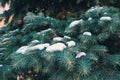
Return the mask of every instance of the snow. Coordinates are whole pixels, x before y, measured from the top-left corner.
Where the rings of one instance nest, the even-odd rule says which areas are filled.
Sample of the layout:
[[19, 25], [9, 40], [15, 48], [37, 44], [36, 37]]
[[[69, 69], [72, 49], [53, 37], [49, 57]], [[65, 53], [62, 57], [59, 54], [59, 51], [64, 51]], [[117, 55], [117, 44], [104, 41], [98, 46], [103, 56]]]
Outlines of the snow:
[[48, 43], [44, 43], [46, 44], [40, 44], [33, 46], [29, 47], [28, 51], [36, 50], [37, 49], [42, 50], [51, 45]]
[[0, 64], [0, 68], [1, 67], [4, 65]]
[[90, 18], [89, 16], [88, 21], [92, 20], [91, 16]]
[[82, 56], [86, 56], [86, 53], [85, 52], [81, 52], [77, 54], [76, 57], [77, 58], [81, 58]]
[[19, 48], [16, 52], [17, 53], [19, 53], [24, 54], [29, 47], [30, 46], [23, 46]]
[[100, 20], [112, 20], [112, 18], [108, 16], [104, 17], [101, 17]]
[[64, 39], [61, 37], [57, 37], [53, 38], [53, 41], [62, 41]]
[[69, 27], [73, 27], [81, 23], [82, 21], [83, 23], [83, 19], [79, 19], [81, 20], [76, 20], [70, 23]]
[[36, 34], [40, 35], [40, 34], [45, 32], [53, 30], [50, 28], [49, 29], [41, 31], [42, 32], [37, 32]]
[[69, 39], [70, 39], [72, 38], [68, 36], [64, 36], [64, 38]]
[[38, 43], [40, 41], [36, 40], [34, 40], [30, 42], [34, 43]]
[[0, 53], [0, 54], [4, 54], [5, 53]]
[[107, 14], [107, 12], [103, 13], [106, 14]]
[[71, 47], [76, 45], [77, 44], [73, 41], [68, 41], [66, 44], [69, 46], [67, 47]]
[[50, 19], [52, 17], [47, 16], [46, 18]]
[[104, 9], [102, 8], [104, 7], [94, 6], [96, 7], [92, 7], [86, 12], [92, 12], [100, 10]]
[[83, 35], [86, 35], [91, 36], [92, 35], [91, 32], [84, 32]]
[[46, 52], [52, 52], [59, 51], [63, 51], [66, 47], [66, 45], [62, 43], [56, 43], [46, 48]]
[[25, 54], [26, 53], [33, 50], [38, 50], [36, 49], [41, 50], [42, 50], [51, 45], [48, 43], [44, 43], [46, 44], [40, 44], [33, 46], [23, 46], [19, 48], [16, 52], [17, 53]]

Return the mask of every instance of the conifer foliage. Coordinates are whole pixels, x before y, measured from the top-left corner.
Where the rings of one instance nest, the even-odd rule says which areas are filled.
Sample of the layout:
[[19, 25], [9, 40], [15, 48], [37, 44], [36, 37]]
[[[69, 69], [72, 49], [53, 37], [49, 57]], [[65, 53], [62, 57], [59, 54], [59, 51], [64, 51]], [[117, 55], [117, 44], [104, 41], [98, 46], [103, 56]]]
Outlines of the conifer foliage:
[[18, 79], [27, 80], [119, 80], [120, 78], [120, 48], [119, 50], [120, 44], [120, 10], [116, 8], [110, 7], [111, 8], [105, 7], [101, 7], [97, 6], [91, 8], [76, 18], [71, 18], [65, 21], [61, 21], [51, 17], [45, 17], [43, 13], [33, 14], [35, 13], [29, 12], [27, 13], [23, 20], [23, 25], [18, 28], [17, 26], [13, 29], [14, 28], [11, 29], [12, 26], [8, 25], [4, 26], [5, 27], [0, 28], [0, 80], [14, 80]]
[[13, 19], [15, 20], [19, 18], [23, 18], [24, 14], [30, 11], [31, 12], [38, 13], [36, 12], [43, 11], [46, 15], [56, 17], [54, 16], [58, 17], [60, 16], [57, 16], [59, 12], [63, 11], [64, 14], [64, 11], [68, 10], [68, 12], [72, 10], [72, 11], [76, 11], [79, 12], [81, 10], [85, 10], [91, 7], [91, 6], [100, 5], [104, 5], [111, 6], [120, 7], [120, 5], [117, 3], [120, 3], [120, 1], [118, 0], [0, 0], [0, 6], [4, 7], [7, 5], [5, 4], [10, 4], [10, 10], [3, 12], [5, 13], [1, 16], [4, 16], [6, 18], [5, 22], [7, 23], [10, 16], [13, 15], [14, 15], [15, 18]]

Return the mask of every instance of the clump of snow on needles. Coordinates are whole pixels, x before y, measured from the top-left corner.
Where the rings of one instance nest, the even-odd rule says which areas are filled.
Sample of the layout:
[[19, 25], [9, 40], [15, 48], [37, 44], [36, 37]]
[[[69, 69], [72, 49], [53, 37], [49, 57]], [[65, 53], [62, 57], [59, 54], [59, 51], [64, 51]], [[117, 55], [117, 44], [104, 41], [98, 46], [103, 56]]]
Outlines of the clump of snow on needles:
[[4, 65], [0, 64], [0, 68], [1, 67]]
[[65, 43], [69, 46], [68, 47], [76, 46], [74, 45], [76, 45], [75, 41], [69, 41]]
[[19, 53], [24, 54], [29, 47], [30, 46], [23, 46], [19, 48], [16, 52], [17, 53]]
[[59, 51], [63, 51], [66, 47], [66, 45], [62, 43], [56, 43], [46, 48], [46, 52], [52, 52]]
[[0, 54], [4, 54], [5, 53], [0, 53]]
[[86, 12], [90, 12], [99, 11], [103, 9], [103, 7], [97, 6], [93, 7], [92, 7]]
[[68, 36], [64, 36], [64, 38], [69, 39], [70, 39], [72, 38]]
[[57, 37], [53, 38], [53, 41], [62, 41], [64, 39], [61, 37]]
[[53, 30], [50, 28], [47, 29], [36, 33], [38, 35], [40, 35], [42, 33], [43, 33]]
[[112, 20], [112, 18], [108, 16], [104, 17], [101, 17], [100, 20]]
[[36, 40], [34, 40], [30, 42], [34, 43], [38, 43], [40, 41]]
[[83, 22], [83, 19], [79, 19], [81, 20], [76, 20], [70, 23], [69, 27], [73, 27], [76, 26], [82, 22]]
[[85, 52], [81, 52], [77, 54], [76, 57], [77, 58], [81, 58], [82, 56], [86, 56], [86, 53]]
[[86, 35], [91, 36], [93, 34], [90, 32], [84, 32], [83, 35]]
[[88, 21], [92, 20], [91, 16], [90, 18], [89, 16]]
[[32, 46], [27, 50], [29, 51], [36, 50], [37, 49], [42, 50], [51, 45], [48, 43], [44, 43], [46, 44], [40, 44], [33, 46]]
[[23, 46], [19, 48], [16, 52], [17, 53], [25, 54], [26, 53], [30, 51], [38, 49], [38, 50], [42, 50], [51, 45], [48, 43], [44, 43], [46, 44], [40, 44], [33, 46]]
[[65, 39], [71, 39], [71, 37], [67, 36], [62, 37], [64, 38], [60, 37], [57, 37], [53, 38], [53, 41], [63, 41]]
[[106, 14], [107, 14], [107, 12], [103, 13]]

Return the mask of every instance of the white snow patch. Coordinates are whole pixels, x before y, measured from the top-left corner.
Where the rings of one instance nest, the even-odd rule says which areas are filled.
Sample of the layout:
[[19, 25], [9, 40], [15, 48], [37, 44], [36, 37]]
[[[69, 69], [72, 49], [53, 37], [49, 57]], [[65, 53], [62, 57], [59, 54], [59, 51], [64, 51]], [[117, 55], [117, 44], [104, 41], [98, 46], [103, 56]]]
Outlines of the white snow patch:
[[70, 23], [69, 27], [73, 27], [81, 23], [82, 21], [83, 23], [83, 19], [79, 19], [81, 20], [76, 20]]
[[52, 17], [47, 16], [46, 18], [50, 19]]
[[57, 37], [53, 38], [53, 41], [62, 41], [64, 39], [61, 37]]
[[35, 33], [38, 35], [40, 35], [42, 33], [53, 30], [50, 28], [46, 29], [48, 30], [44, 30], [40, 32]]
[[40, 41], [36, 40], [34, 40], [30, 42], [34, 43], [38, 43]]
[[103, 7], [95, 6], [96, 7], [92, 7], [86, 12], [91, 12], [101, 10], [103, 9]]
[[85, 52], [81, 52], [77, 54], [76, 57], [77, 58], [81, 58], [82, 56], [86, 56], [86, 53]]
[[0, 54], [4, 54], [5, 53], [0, 53]]
[[19, 48], [16, 52], [17, 53], [19, 53], [24, 54], [28, 48], [31, 48], [28, 46], [23, 46]]
[[90, 32], [84, 32], [83, 35], [86, 35], [91, 36], [93, 34]]
[[89, 16], [88, 21], [92, 20], [91, 16], [90, 18]]
[[0, 64], [0, 68], [1, 67], [4, 65]]
[[40, 44], [33, 46], [23, 46], [16, 51], [16, 53], [19, 53], [24, 54], [30, 51], [40, 49], [38, 50], [42, 50], [51, 45], [48, 43], [44, 43], [46, 44]]
[[107, 12], [103, 13], [106, 14], [107, 14]]
[[59, 51], [63, 51], [66, 47], [66, 45], [62, 43], [58, 43], [54, 44], [46, 48], [46, 52], [52, 52]]
[[69, 39], [70, 39], [72, 38], [68, 36], [64, 36], [64, 38]]
[[37, 49], [42, 50], [51, 45], [48, 43], [44, 43], [46, 44], [40, 44], [30, 47], [29, 47], [28, 51], [36, 50]]
[[105, 16], [107, 17], [101, 17], [100, 20], [112, 20], [112, 18], [110, 17]]
[[75, 41], [68, 41], [66, 44], [69, 46], [67, 47], [71, 47], [76, 45]]

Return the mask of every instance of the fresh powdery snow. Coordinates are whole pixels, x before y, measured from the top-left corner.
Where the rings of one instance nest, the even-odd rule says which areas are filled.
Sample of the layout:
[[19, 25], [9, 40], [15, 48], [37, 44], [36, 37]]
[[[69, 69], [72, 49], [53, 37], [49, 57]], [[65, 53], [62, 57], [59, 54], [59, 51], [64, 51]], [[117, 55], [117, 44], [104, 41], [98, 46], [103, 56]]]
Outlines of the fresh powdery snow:
[[46, 48], [46, 52], [52, 52], [59, 51], [63, 51], [66, 47], [66, 45], [62, 43], [56, 43]]
[[64, 39], [61, 37], [57, 37], [53, 38], [53, 41], [62, 41]]
[[70, 39], [72, 38], [68, 36], [64, 36], [64, 38], [69, 39]]
[[77, 54], [76, 57], [77, 58], [81, 58], [82, 56], [86, 56], [86, 53], [85, 52], [81, 52]]
[[73, 27], [81, 23], [82, 21], [83, 23], [83, 19], [79, 19], [81, 20], [76, 20], [70, 23], [69, 27]]
[[91, 36], [92, 35], [91, 32], [84, 32], [83, 35], [86, 35]]
[[23, 46], [19, 48], [16, 52], [17, 53], [19, 53], [24, 54], [29, 47], [30, 46]]
[[112, 18], [110, 17], [101, 17], [100, 20], [112, 20]]
[[66, 44], [69, 46], [67, 47], [71, 47], [76, 45], [75, 41], [68, 41]]

